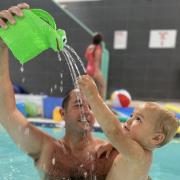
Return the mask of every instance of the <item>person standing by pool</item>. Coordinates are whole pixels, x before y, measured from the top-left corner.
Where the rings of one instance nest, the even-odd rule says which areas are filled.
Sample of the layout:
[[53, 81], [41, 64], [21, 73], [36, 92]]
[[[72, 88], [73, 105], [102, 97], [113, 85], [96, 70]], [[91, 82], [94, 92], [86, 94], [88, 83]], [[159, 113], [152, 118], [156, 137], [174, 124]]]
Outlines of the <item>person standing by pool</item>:
[[162, 108], [159, 104], [151, 102], [145, 103], [143, 107], [136, 108], [129, 120], [122, 125], [112, 111], [108, 108], [99, 94], [95, 83], [91, 77], [87, 75], [84, 75], [78, 78], [78, 82], [81, 90], [86, 97], [91, 107], [94, 114], [102, 128], [104, 132], [114, 147], [118, 150], [119, 154], [115, 159], [113, 163], [112, 167], [107, 176], [106, 180], [147, 180], [151, 178], [148, 175], [151, 165], [153, 157], [153, 152], [156, 148], [160, 148], [166, 144], [175, 136], [179, 123], [174, 114]]
[[[70, 92], [63, 102], [63, 109], [62, 114], [66, 123], [65, 124], [65, 134], [64, 138], [57, 140], [52, 137], [29, 123], [16, 107], [15, 99], [11, 81], [10, 79], [8, 63], [8, 49], [4, 42], [0, 39], [0, 122], [7, 131], [17, 145], [21, 147], [23, 151], [33, 158], [37, 168], [42, 176], [43, 179], [54, 179], [52, 180], [61, 179], [91, 179], [93, 177], [100, 180], [105, 178], [112, 165], [114, 159], [117, 154], [117, 150], [112, 150], [108, 158], [102, 154], [96, 156], [100, 147], [107, 144], [107, 142], [94, 138], [91, 133], [94, 121], [94, 116], [85, 99], [82, 97], [78, 100], [76, 96], [77, 93], [81, 96], [80, 92], [76, 89]], [[23, 16], [22, 9], [29, 8], [29, 4], [23, 3], [0, 12], [0, 28], [8, 28], [6, 24], [6, 20], [13, 24], [17, 23], [12, 15]], [[86, 121], [81, 121], [82, 114], [85, 117]], [[79, 109], [83, 108], [83, 112]]]
[[86, 68], [87, 74], [91, 76], [94, 80], [95, 81], [98, 88], [100, 94], [103, 99], [105, 94], [106, 88], [105, 81], [102, 74], [101, 70], [102, 52], [102, 48], [101, 44], [103, 39], [103, 36], [99, 33], [95, 33], [92, 40], [92, 44], [90, 44], [87, 48], [85, 53], [85, 57], [87, 61], [87, 66]]

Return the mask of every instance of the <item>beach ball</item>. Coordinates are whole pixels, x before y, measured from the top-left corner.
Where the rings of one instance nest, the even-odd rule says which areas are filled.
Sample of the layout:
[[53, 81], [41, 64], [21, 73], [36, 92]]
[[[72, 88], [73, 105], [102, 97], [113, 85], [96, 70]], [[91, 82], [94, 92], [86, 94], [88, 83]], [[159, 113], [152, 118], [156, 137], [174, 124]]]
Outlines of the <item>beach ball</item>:
[[131, 101], [131, 96], [127, 90], [121, 89], [120, 90], [116, 90], [112, 93], [110, 101], [111, 101], [111, 105], [113, 106], [128, 107], [130, 105]]

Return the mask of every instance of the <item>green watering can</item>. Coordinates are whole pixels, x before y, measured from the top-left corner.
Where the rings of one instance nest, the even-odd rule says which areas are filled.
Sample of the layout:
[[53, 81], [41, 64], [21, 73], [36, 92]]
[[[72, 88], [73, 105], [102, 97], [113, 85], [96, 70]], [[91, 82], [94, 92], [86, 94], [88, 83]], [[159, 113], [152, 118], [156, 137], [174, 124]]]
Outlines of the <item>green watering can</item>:
[[23, 64], [29, 61], [33, 58], [35, 57], [45, 50], [49, 48], [51, 48], [55, 51], [57, 52], [63, 49], [65, 44], [67, 41], [66, 34], [64, 30], [58, 29], [57, 31], [55, 22], [52, 16], [47, 12], [41, 9], [24, 9], [23, 11], [24, 15], [23, 17], [19, 17], [15, 16], [16, 24], [12, 26], [9, 22], [7, 23], [8, 27], [9, 28], [5, 29], [0, 28], [0, 36], [10, 49], [14, 55], [21, 64]]

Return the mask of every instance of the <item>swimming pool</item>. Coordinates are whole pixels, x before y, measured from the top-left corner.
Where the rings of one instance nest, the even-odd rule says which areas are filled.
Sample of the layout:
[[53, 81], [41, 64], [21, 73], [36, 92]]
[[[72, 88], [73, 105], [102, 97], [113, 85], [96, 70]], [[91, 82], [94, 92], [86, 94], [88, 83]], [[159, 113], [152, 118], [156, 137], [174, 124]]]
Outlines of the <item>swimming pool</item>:
[[[21, 151], [13, 142], [9, 136], [4, 129], [0, 126], [0, 180], [39, 180], [39, 176], [34, 166], [32, 159], [30, 158]], [[154, 155], [154, 159], [150, 173], [150, 177], [151, 176], [153, 180], [179, 180], [180, 178], [180, 139], [175, 139], [169, 144], [162, 148], [155, 151]], [[40, 128], [45, 131], [51, 135], [56, 138], [62, 137], [64, 133], [64, 129], [56, 128]], [[94, 135], [100, 138], [105, 138], [104, 134], [99, 132], [94, 132]]]

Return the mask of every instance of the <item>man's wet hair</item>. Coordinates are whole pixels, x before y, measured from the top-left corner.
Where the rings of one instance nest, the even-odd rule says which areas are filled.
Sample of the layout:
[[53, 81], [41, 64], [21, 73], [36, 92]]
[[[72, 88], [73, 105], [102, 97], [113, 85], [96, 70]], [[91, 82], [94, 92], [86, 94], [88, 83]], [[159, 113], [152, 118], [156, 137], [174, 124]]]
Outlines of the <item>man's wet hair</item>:
[[70, 98], [70, 95], [72, 91], [72, 89], [68, 91], [63, 99], [62, 104], [62, 108], [65, 109], [66, 109]]
[[96, 33], [95, 35], [94, 33], [93, 40], [93, 44], [97, 45], [101, 43], [103, 39], [103, 37], [100, 33]]

